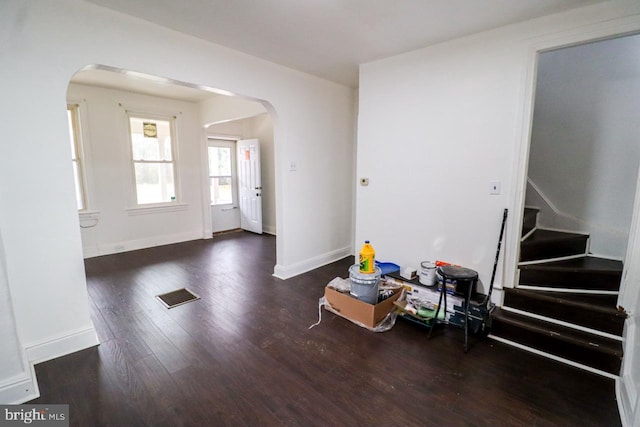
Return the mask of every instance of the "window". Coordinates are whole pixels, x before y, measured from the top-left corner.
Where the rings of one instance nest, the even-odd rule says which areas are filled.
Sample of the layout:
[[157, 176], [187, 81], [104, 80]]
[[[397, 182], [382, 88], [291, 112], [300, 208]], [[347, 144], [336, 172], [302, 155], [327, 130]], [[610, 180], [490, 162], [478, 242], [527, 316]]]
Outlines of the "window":
[[175, 119], [163, 119], [129, 115], [129, 124], [135, 180], [135, 188], [137, 204], [171, 203], [176, 201], [176, 174], [174, 126]]
[[67, 105], [67, 114], [71, 148], [72, 160], [74, 175], [77, 210], [86, 210], [86, 204], [84, 180], [82, 153], [81, 136], [79, 120], [79, 107], [76, 103], [72, 105]]
[[209, 172], [211, 199], [211, 205], [233, 204], [232, 177], [232, 147], [228, 146], [208, 146]]

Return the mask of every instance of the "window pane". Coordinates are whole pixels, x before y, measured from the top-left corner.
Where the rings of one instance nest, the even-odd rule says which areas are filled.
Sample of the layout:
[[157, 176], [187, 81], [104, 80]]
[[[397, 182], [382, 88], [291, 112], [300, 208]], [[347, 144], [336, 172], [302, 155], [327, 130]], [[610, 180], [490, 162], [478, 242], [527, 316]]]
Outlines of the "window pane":
[[67, 105], [67, 122], [70, 138], [71, 157], [74, 176], [74, 183], [77, 209], [82, 210], [87, 208], [84, 197], [85, 195], [83, 184], [81, 161], [82, 159], [78, 157], [81, 152], [80, 147], [81, 141], [79, 133], [78, 112], [78, 105]]
[[137, 199], [138, 204], [159, 203], [175, 201], [173, 164], [161, 163], [135, 163]]
[[208, 148], [209, 167], [209, 176], [231, 176], [231, 147], [210, 147]]
[[[130, 121], [133, 156], [134, 160], [167, 160], [171, 161], [173, 159], [171, 145], [171, 127], [169, 121], [130, 117]], [[145, 126], [148, 132], [145, 135]]]
[[69, 130], [71, 150], [72, 156], [72, 160], [76, 160], [77, 158], [75, 139], [76, 139], [75, 132], [75, 128], [73, 122], [73, 115], [75, 114], [75, 110], [72, 110], [68, 107], [67, 112], [68, 124]]
[[232, 182], [231, 177], [215, 177], [210, 179], [210, 185], [211, 197], [212, 205], [229, 204], [233, 203], [232, 192], [232, 188], [231, 184]]
[[83, 193], [81, 183], [80, 172], [78, 163], [75, 161], [73, 161], [74, 177], [75, 185], [75, 189], [77, 205], [77, 209], [80, 210], [84, 209]]

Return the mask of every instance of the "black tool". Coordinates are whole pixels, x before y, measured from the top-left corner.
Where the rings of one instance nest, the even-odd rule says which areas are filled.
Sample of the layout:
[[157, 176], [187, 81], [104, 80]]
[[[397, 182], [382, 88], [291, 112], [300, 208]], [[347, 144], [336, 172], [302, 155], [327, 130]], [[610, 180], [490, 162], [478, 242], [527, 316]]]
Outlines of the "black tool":
[[501, 226], [499, 238], [496, 255], [495, 259], [489, 288], [488, 293], [482, 305], [488, 306], [492, 292], [497, 269], [498, 262], [501, 250], [501, 246], [503, 238], [508, 213], [508, 209], [504, 208], [503, 215]]
[[493, 310], [494, 306], [491, 302], [491, 296], [494, 284], [498, 262], [501, 250], [501, 246], [504, 234], [508, 212], [508, 209], [504, 208], [500, 232], [494, 264], [488, 292], [483, 301], [477, 306], [477, 310], [482, 318], [482, 324], [476, 324], [476, 329], [481, 329], [483, 333], [487, 333], [486, 329], [491, 327], [491, 313]]

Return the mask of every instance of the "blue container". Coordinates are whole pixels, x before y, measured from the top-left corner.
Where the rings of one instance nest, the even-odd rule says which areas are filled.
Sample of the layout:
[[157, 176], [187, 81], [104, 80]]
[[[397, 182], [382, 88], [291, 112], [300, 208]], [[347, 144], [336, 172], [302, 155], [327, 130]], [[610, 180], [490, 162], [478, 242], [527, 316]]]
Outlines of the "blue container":
[[400, 266], [394, 263], [388, 262], [383, 262], [375, 261], [375, 265], [381, 269], [381, 275], [386, 275], [390, 273], [396, 272], [400, 270]]

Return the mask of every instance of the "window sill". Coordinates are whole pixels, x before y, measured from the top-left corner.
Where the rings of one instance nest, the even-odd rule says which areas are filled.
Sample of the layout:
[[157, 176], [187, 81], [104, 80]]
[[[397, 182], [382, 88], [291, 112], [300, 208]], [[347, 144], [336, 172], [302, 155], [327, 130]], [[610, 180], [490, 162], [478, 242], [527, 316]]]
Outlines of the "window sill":
[[139, 206], [126, 209], [127, 215], [132, 216], [152, 214], [170, 212], [179, 211], [183, 211], [188, 209], [188, 205], [181, 203], [169, 203], [165, 204], [155, 204], [143, 206]]
[[84, 210], [82, 211], [78, 211], [78, 213], [80, 221], [97, 220], [99, 219], [100, 213], [99, 211], [94, 211]]

